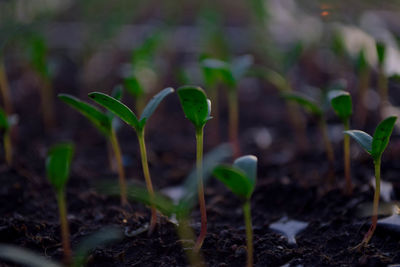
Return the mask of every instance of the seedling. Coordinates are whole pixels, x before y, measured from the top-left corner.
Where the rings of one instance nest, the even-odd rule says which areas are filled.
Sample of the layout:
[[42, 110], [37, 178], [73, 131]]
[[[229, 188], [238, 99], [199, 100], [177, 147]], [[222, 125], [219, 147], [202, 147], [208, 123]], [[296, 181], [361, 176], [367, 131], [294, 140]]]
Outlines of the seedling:
[[[66, 94], [59, 94], [58, 97], [63, 101], [75, 109], [83, 115], [92, 122], [95, 127], [104, 135], [111, 145], [114, 152], [114, 156], [117, 163], [117, 167], [119, 176], [119, 183], [121, 194], [121, 204], [125, 206], [128, 205], [126, 194], [126, 182], [125, 171], [123, 166], [121, 150], [115, 129], [112, 122], [114, 117], [113, 114], [107, 114], [102, 112], [92, 105], [82, 101], [70, 95]], [[118, 87], [113, 93], [116, 98], [120, 99], [122, 92]]]
[[254, 190], [256, 182], [257, 170], [257, 157], [249, 155], [237, 158], [232, 166], [221, 165], [215, 168], [212, 174], [223, 183], [238, 197], [243, 201], [243, 211], [246, 228], [247, 248], [247, 267], [253, 266], [253, 238], [251, 212], [251, 202], [250, 200]]
[[203, 155], [203, 148], [204, 126], [212, 117], [210, 117], [211, 109], [211, 101], [206, 96], [205, 92], [200, 87], [187, 86], [179, 88], [177, 92], [186, 118], [192, 122], [195, 128], [197, 148], [196, 157], [197, 180], [198, 186], [198, 193], [201, 216], [201, 229], [194, 249], [198, 251], [201, 247], [207, 234], [207, 220], [206, 207], [204, 195], [204, 190], [202, 173]]
[[385, 74], [384, 70], [384, 66], [386, 54], [386, 48], [385, 44], [381, 42], [377, 42], [376, 44], [376, 48], [378, 59], [378, 89], [381, 100], [381, 108], [388, 100], [388, 80]]
[[[338, 116], [342, 121], [344, 126], [344, 130], [346, 131], [350, 130], [350, 118], [352, 114], [352, 100], [350, 95], [348, 92], [340, 90], [333, 90], [328, 94], [331, 100], [331, 104], [334, 110]], [[344, 135], [344, 164], [346, 184], [346, 193], [351, 195], [353, 187], [351, 179], [350, 158], [350, 138], [348, 135]]]
[[356, 130], [350, 130], [343, 132], [356, 140], [359, 144], [367, 153], [371, 155], [374, 163], [375, 177], [376, 184], [373, 203], [373, 209], [372, 224], [370, 228], [364, 237], [362, 241], [356, 248], [360, 248], [368, 244], [373, 235], [376, 228], [378, 216], [378, 212], [380, 192], [381, 164], [381, 157], [389, 142], [397, 117], [391, 116], [382, 121], [377, 127], [374, 133], [373, 137], [366, 133], [362, 131]]
[[54, 118], [53, 95], [53, 89], [51, 83], [51, 79], [50, 72], [48, 67], [47, 56], [48, 50], [44, 39], [37, 37], [33, 37], [30, 43], [30, 63], [32, 67], [37, 74], [40, 79], [41, 85], [40, 83], [42, 101], [41, 101], [43, 117], [44, 121], [46, 127], [51, 128], [54, 124]]
[[71, 163], [74, 151], [73, 145], [68, 143], [55, 145], [51, 148], [48, 154], [46, 164], [47, 177], [50, 182], [54, 188], [56, 192], [57, 204], [58, 202], [60, 220], [62, 241], [62, 245], [64, 252], [64, 261], [68, 266], [72, 261], [72, 255], [69, 236], [70, 235], [68, 222], [67, 217], [67, 212], [65, 194], [65, 186], [69, 177]]
[[[240, 153], [240, 147], [238, 135], [239, 123], [239, 116], [238, 93], [238, 86], [239, 82], [246, 74], [253, 62], [253, 57], [249, 55], [245, 55], [237, 58], [231, 63], [215, 59], [205, 59], [202, 63], [203, 69], [206, 69], [208, 74], [205, 80], [209, 82], [216, 77], [219, 77], [220, 81], [228, 88], [229, 119], [229, 139], [234, 148], [234, 155], [238, 156]], [[214, 102], [217, 100], [213, 99], [211, 100]], [[213, 70], [214, 74], [211, 74]]]
[[11, 140], [10, 133], [12, 122], [4, 110], [0, 108], [0, 128], [3, 132], [3, 142], [5, 157], [7, 163], [10, 167], [12, 164], [12, 157], [13, 153], [12, 144]]
[[281, 95], [285, 98], [285, 99], [295, 101], [306, 110], [317, 118], [319, 127], [322, 135], [325, 147], [327, 157], [329, 161], [332, 169], [334, 165], [334, 154], [331, 142], [330, 142], [328, 134], [327, 127], [322, 108], [318, 103], [304, 95], [297, 93], [285, 93]]
[[[137, 117], [128, 107], [118, 100], [103, 93], [97, 92], [93, 92], [89, 94], [90, 98], [116, 115], [124, 121], [134, 129], [137, 135], [140, 148], [142, 166], [147, 189], [150, 195], [154, 197], [154, 192], [149, 170], [145, 142], [145, 126], [148, 120], [163, 99], [168, 95], [175, 91], [171, 88], [165, 88], [151, 99], [144, 109], [139, 120]], [[156, 207], [151, 204], [151, 219], [149, 233], [152, 233], [156, 225], [157, 217]]]

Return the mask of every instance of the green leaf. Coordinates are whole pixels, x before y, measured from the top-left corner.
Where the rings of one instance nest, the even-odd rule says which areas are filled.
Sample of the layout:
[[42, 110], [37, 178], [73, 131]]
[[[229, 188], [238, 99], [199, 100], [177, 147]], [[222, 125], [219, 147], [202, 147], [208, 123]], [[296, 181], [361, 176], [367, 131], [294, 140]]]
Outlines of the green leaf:
[[69, 143], [62, 143], [64, 144], [59, 144], [52, 147], [48, 153], [46, 164], [47, 177], [53, 186], [55, 187], [57, 191], [62, 191], [69, 177], [71, 163], [74, 151], [73, 145]]
[[367, 153], [372, 154], [372, 137], [368, 134], [362, 131], [358, 130], [347, 130], [349, 131], [344, 131], [344, 133], [350, 136], [358, 142], [361, 146]]
[[241, 198], [245, 198], [246, 199], [250, 198], [253, 190], [253, 186], [251, 181], [247, 178], [245, 172], [240, 169], [230, 166], [220, 165], [215, 168], [213, 172], [214, 176], [223, 183], [236, 195]]
[[3, 109], [1, 107], [0, 109], [0, 129], [5, 129], [3, 130], [8, 131], [10, 127], [10, 125], [7, 115]]
[[20, 264], [25, 266], [38, 267], [60, 267], [62, 266], [49, 260], [35, 253], [24, 248], [17, 247], [12, 245], [0, 244], [0, 258]]
[[200, 87], [188, 86], [183, 86], [178, 89], [177, 92], [186, 118], [190, 120], [194, 125], [198, 129], [204, 126], [207, 121], [211, 119], [210, 114], [211, 106], [210, 102], [207, 98], [205, 92]]
[[47, 47], [45, 41], [42, 37], [36, 36], [37, 37], [33, 37], [30, 41], [30, 57], [31, 63], [33, 67], [38, 73], [44, 77], [48, 77], [49, 73], [47, 65]]
[[284, 92], [286, 93], [282, 93], [282, 95], [285, 99], [297, 102], [300, 105], [304, 108], [311, 113], [316, 116], [322, 116], [323, 113], [322, 110], [315, 101], [311, 99], [306, 96], [302, 95], [298, 93], [290, 93]]
[[203, 70], [207, 72], [209, 76], [209, 77], [213, 77], [213, 79], [217, 79], [221, 81], [230, 87], [235, 87], [237, 83], [237, 82], [231, 69], [231, 66], [226, 62], [221, 60], [208, 58], [203, 60], [202, 63]]
[[75, 97], [67, 94], [59, 94], [58, 96], [61, 100], [69, 105], [78, 111], [93, 123], [98, 130], [108, 137], [111, 133], [112, 127], [110, 118], [105, 114], [100, 111], [95, 107], [87, 103], [82, 101]]
[[163, 99], [168, 95], [174, 92], [174, 89], [170, 87], [164, 89], [154, 96], [148, 103], [144, 109], [141, 115], [140, 120], [141, 123], [145, 124], [145, 123], [150, 117]]
[[381, 42], [377, 42], [376, 45], [376, 49], [378, 58], [378, 62], [381, 66], [382, 65], [385, 59], [386, 52], [386, 48], [385, 44]]
[[91, 92], [93, 93], [89, 93], [89, 97], [93, 99], [95, 102], [104, 107], [112, 112], [128, 124], [133, 127], [136, 131], [140, 131], [141, 127], [137, 118], [135, 114], [126, 105], [119, 101], [103, 93], [97, 92]]
[[371, 154], [374, 160], [375, 160], [379, 159], [386, 148], [389, 142], [397, 117], [395, 116], [391, 116], [382, 121], [377, 127], [374, 133], [372, 143], [372, 152]]
[[348, 92], [340, 90], [334, 90], [329, 92], [329, 99], [331, 100], [331, 104], [337, 115], [343, 120], [347, 120], [352, 114], [352, 101], [351, 96]]
[[124, 80], [124, 85], [126, 89], [129, 93], [135, 97], [139, 97], [143, 95], [144, 94], [144, 90], [138, 79], [135, 77], [129, 77], [125, 79]]
[[252, 185], [253, 189], [254, 189], [256, 183], [257, 173], [257, 161], [258, 161], [257, 157], [256, 157], [252, 155], [247, 155], [236, 159], [233, 165], [238, 168], [242, 170], [246, 175], [246, 176], [250, 181]]
[[123, 234], [120, 229], [113, 227], [106, 227], [84, 239], [78, 246], [74, 254], [75, 254], [73, 265], [74, 267], [78, 267], [85, 266], [87, 258], [92, 250], [99, 246], [105, 245], [119, 240], [123, 239]]

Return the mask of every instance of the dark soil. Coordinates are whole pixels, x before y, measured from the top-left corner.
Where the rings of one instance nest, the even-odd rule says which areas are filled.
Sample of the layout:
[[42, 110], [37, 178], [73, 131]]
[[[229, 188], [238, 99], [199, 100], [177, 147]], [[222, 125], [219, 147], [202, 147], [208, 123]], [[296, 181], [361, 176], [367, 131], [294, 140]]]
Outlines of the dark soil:
[[[370, 218], [359, 216], [358, 208], [361, 203], [371, 202], [374, 190], [367, 184], [374, 173], [369, 157], [356, 146], [351, 147], [355, 156], [352, 162], [352, 173], [356, 185], [354, 193], [350, 198], [342, 193], [343, 180], [342, 147], [340, 142], [334, 144], [337, 160], [335, 168], [336, 182], [331, 187], [327, 178], [328, 166], [315, 123], [309, 119], [308, 130], [313, 146], [306, 152], [301, 153], [297, 151], [282, 101], [274, 89], [260, 84], [249, 94], [248, 84], [244, 82], [242, 87], [241, 108], [241, 135], [242, 153], [256, 155], [259, 159], [258, 183], [252, 201], [256, 266], [281, 266], [287, 264], [291, 266], [384, 266], [400, 262], [400, 239], [398, 235], [382, 228], [378, 228], [368, 247], [360, 252], [351, 249], [361, 241], [369, 226]], [[100, 180], [116, 181], [118, 176], [109, 169], [106, 142], [84, 118], [57, 100], [56, 109], [59, 122], [54, 130], [45, 132], [41, 124], [40, 110], [36, 107], [39, 100], [35, 88], [27, 87], [12, 92], [17, 96], [16, 111], [20, 117], [15, 167], [0, 166], [0, 242], [25, 247], [58, 261], [62, 258], [58, 213], [54, 194], [45, 177], [44, 162], [47, 149], [50, 145], [62, 140], [73, 140], [76, 145], [76, 153], [67, 190], [68, 208], [73, 248], [85, 237], [99, 229], [111, 225], [118, 226], [128, 231], [139, 228], [149, 221], [149, 210], [141, 204], [132, 202], [132, 214], [122, 213], [118, 198], [99, 194], [94, 189]], [[195, 157], [194, 131], [181, 112], [177, 97], [173, 95], [166, 100], [151, 119], [147, 133], [150, 167], [155, 189], [181, 184], [192, 167]], [[206, 189], [206, 196], [208, 215], [208, 233], [202, 251], [207, 266], [245, 266], [246, 257], [244, 224], [239, 200], [216, 180], [211, 180]], [[161, 218], [157, 229], [150, 238], [146, 233], [133, 237], [125, 237], [122, 241], [109, 246], [96, 249], [89, 258], [89, 266], [186, 266], [187, 262], [173, 224], [165, 218]], [[143, 181], [136, 137], [132, 129], [124, 126], [119, 134], [129, 179]], [[289, 245], [282, 236], [269, 230], [269, 225], [284, 216], [306, 222], [310, 224], [297, 238], [297, 245]], [[384, 154], [383, 177], [394, 181], [399, 167], [400, 146], [399, 138], [393, 137], [390, 149]], [[259, 127], [267, 127], [272, 137], [272, 143], [267, 149], [260, 149], [254, 141], [253, 132]], [[206, 133], [206, 151], [215, 146], [216, 140], [207, 140], [207, 136], [212, 136], [215, 129], [208, 127]], [[221, 111], [221, 139], [226, 140], [226, 114]], [[192, 214], [192, 226], [197, 233], [199, 229], [199, 213], [196, 208]], [[330, 124], [340, 125], [333, 116], [329, 116]], [[373, 121], [366, 127], [370, 131], [378, 121]], [[394, 183], [397, 200], [400, 195], [399, 189]], [[9, 266], [4, 261], [0, 265]]]

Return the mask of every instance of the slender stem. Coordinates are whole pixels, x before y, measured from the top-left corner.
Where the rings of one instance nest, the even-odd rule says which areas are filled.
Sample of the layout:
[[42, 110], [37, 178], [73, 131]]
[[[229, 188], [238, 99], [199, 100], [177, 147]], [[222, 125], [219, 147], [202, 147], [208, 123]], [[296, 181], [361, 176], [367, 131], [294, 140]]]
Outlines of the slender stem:
[[111, 137], [110, 138], [111, 144], [115, 154], [115, 159], [116, 159], [119, 177], [119, 182], [121, 198], [121, 204], [124, 206], [128, 205], [126, 181], [124, 168], [123, 166], [122, 155], [120, 147], [117, 136], [114, 129], [112, 129]]
[[228, 91], [229, 113], [229, 140], [233, 147], [234, 152], [233, 150], [234, 157], [238, 157], [240, 154], [240, 146], [238, 137], [239, 119], [239, 114], [238, 95], [237, 88], [229, 88]]
[[8, 165], [11, 166], [12, 164], [12, 156], [13, 152], [12, 149], [12, 145], [11, 141], [10, 134], [9, 130], [6, 130], [5, 134], [4, 132], [4, 144], [5, 158]]
[[57, 200], [59, 208], [60, 223], [61, 227], [62, 245], [64, 252], [64, 263], [68, 266], [72, 261], [72, 253], [70, 245], [70, 240], [69, 236], [70, 236], [68, 220], [67, 219], [67, 210], [66, 205], [65, 194], [64, 190], [59, 190], [57, 193]]
[[325, 120], [323, 116], [322, 115], [319, 119], [319, 125], [323, 139], [327, 156], [327, 157], [333, 169], [334, 163], [334, 154], [331, 142], [330, 141], [328, 134], [327, 126]]
[[377, 225], [378, 213], [379, 202], [380, 194], [380, 179], [381, 175], [380, 171], [381, 167], [381, 158], [379, 158], [375, 160], [374, 161], [375, 177], [375, 181], [376, 185], [374, 194], [373, 207], [372, 222], [371, 226], [369, 230], [366, 234], [362, 242], [364, 245], [368, 244], [374, 233]]
[[[350, 138], [351, 137], [346, 134], [344, 136], [344, 165], [346, 184], [346, 194], [350, 195], [352, 193], [353, 187], [351, 179], [351, 174], [350, 155]], [[349, 123], [349, 119], [344, 120], [344, 128], [346, 131], [350, 129]]]
[[13, 109], [11, 101], [10, 92], [8, 81], [7, 77], [3, 60], [0, 57], [0, 88], [6, 113], [9, 115], [13, 113]]
[[197, 181], [198, 185], [198, 195], [201, 217], [201, 226], [200, 233], [197, 240], [195, 245], [194, 250], [197, 251], [201, 248], [207, 233], [207, 219], [205, 199], [204, 195], [203, 174], [203, 168], [202, 164], [203, 158], [203, 146], [204, 126], [196, 130], [196, 142], [197, 146], [196, 159]]
[[199, 267], [205, 266], [204, 264], [204, 260], [202, 255], [201, 252], [191, 249], [192, 244], [191, 243], [194, 239], [195, 238], [195, 234], [190, 226], [189, 225], [187, 217], [178, 219], [178, 223], [177, 232], [180, 239], [181, 240], [183, 249], [186, 253], [187, 258], [190, 266], [194, 266]]
[[154, 202], [155, 197], [151, 179], [148, 165], [147, 154], [145, 143], [144, 134], [144, 129], [141, 129], [143, 130], [137, 132], [138, 139], [140, 147], [141, 159], [143, 171], [147, 189], [149, 193], [151, 200], [151, 219], [149, 231], [149, 234], [151, 234], [155, 228], [157, 220], [157, 213], [156, 208]]
[[244, 203], [243, 208], [245, 223], [246, 229], [247, 249], [247, 267], [252, 267], [253, 265], [253, 234], [252, 225], [251, 212], [251, 208], [250, 199]]

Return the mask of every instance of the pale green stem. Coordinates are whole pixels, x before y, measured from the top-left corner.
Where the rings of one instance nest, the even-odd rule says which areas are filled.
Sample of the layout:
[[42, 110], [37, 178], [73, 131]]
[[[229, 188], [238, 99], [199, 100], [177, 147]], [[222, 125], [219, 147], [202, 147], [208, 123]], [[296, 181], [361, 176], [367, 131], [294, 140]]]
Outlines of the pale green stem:
[[154, 191], [152, 183], [148, 165], [147, 153], [145, 144], [144, 133], [144, 129], [140, 130], [142, 131], [137, 131], [137, 133], [140, 149], [142, 166], [145, 180], [147, 189], [149, 193], [151, 200], [151, 218], [149, 230], [150, 235], [153, 231], [156, 225], [157, 219], [157, 213], [154, 201], [155, 199]]
[[61, 229], [62, 245], [64, 252], [64, 263], [68, 266], [72, 261], [72, 253], [70, 245], [70, 235], [69, 226], [67, 218], [67, 210], [66, 206], [65, 193], [63, 189], [58, 191], [56, 195], [59, 208], [60, 223]]
[[203, 147], [204, 125], [196, 130], [196, 140], [197, 148], [196, 155], [197, 153], [196, 160], [197, 181], [198, 185], [198, 195], [201, 217], [201, 230], [195, 245], [194, 250], [197, 251], [201, 248], [207, 233], [207, 219], [205, 199], [204, 192], [202, 163], [203, 159]]
[[123, 165], [122, 155], [119, 143], [114, 129], [113, 128], [111, 133], [110, 140], [110, 141], [115, 154], [115, 158], [117, 163], [117, 167], [119, 176], [119, 182], [121, 198], [121, 204], [124, 206], [128, 205], [127, 195], [127, 191], [125, 173]]
[[243, 208], [245, 222], [246, 230], [247, 250], [247, 267], [252, 267], [253, 265], [253, 234], [252, 225], [251, 212], [251, 208], [250, 199], [244, 203]]

